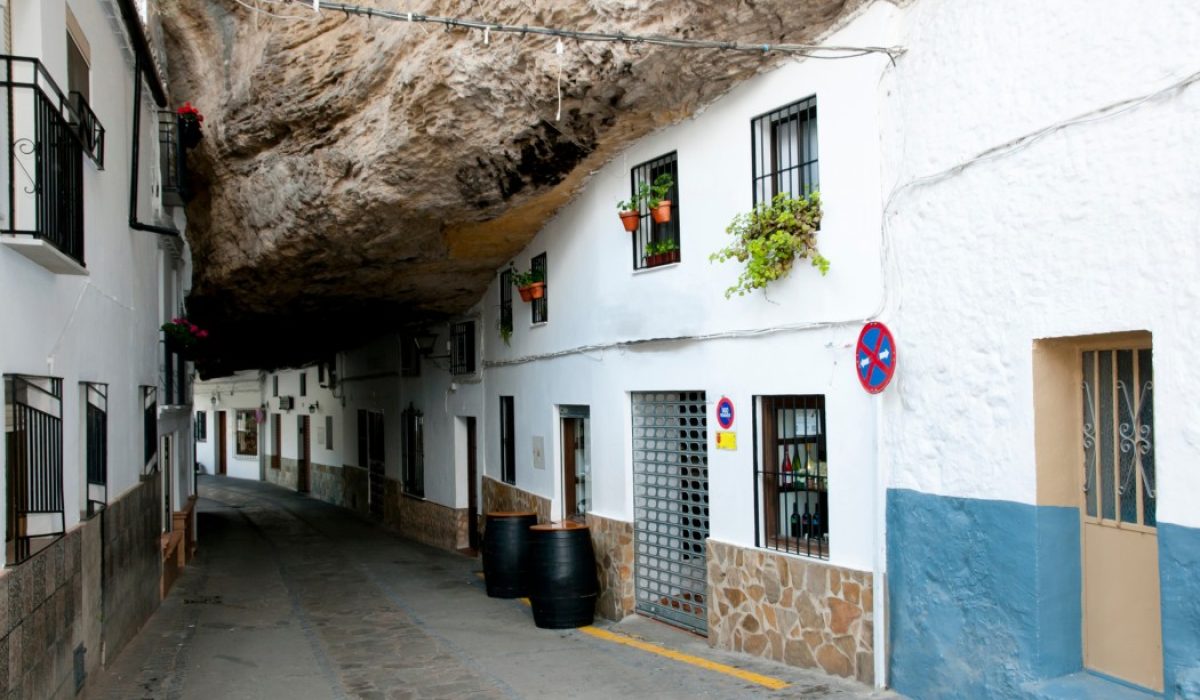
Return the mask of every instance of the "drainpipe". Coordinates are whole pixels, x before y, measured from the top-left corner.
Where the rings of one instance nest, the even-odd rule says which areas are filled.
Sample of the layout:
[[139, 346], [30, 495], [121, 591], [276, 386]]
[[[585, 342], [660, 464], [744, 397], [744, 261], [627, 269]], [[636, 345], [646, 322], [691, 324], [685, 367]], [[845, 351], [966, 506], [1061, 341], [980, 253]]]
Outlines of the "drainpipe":
[[[142, 55], [140, 51], [135, 51], [134, 89], [132, 121], [131, 170], [129, 225], [131, 229], [179, 238], [181, 233], [173, 228], [144, 223], [137, 220], [138, 186], [138, 175], [140, 147], [141, 98], [142, 92]], [[159, 101], [159, 95], [155, 94], [156, 103], [161, 107], [166, 105], [165, 95]]]

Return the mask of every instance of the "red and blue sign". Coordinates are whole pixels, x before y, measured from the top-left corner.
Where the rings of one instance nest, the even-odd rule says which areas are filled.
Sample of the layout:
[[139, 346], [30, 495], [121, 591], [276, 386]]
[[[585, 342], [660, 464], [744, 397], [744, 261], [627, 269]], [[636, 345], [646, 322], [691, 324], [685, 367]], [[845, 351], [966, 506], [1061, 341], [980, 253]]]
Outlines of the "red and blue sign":
[[735, 415], [734, 406], [732, 400], [727, 397], [723, 397], [717, 402], [716, 415], [719, 426], [724, 430], [728, 430], [733, 426]]
[[883, 323], [872, 322], [865, 325], [860, 333], [856, 347], [856, 368], [859, 380], [865, 390], [873, 395], [882, 392], [890, 382], [895, 373], [897, 356], [895, 340], [891, 332]]

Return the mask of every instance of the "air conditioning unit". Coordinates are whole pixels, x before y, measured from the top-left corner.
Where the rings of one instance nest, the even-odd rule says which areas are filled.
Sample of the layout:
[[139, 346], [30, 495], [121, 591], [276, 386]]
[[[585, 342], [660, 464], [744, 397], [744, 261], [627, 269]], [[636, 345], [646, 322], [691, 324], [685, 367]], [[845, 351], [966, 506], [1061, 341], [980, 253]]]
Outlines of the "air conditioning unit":
[[279, 406], [280, 410], [293, 410], [295, 405], [295, 401], [294, 397], [290, 396], [279, 397]]

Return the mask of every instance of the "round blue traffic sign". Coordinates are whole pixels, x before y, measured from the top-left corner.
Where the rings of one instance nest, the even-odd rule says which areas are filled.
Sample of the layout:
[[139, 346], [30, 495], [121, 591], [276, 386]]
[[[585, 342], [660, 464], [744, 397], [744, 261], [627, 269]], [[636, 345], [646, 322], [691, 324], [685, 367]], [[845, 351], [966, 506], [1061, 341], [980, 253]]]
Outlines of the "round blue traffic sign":
[[872, 322], [865, 325], [860, 333], [856, 347], [856, 368], [859, 380], [865, 390], [870, 393], [875, 394], [882, 392], [894, 375], [896, 367], [896, 345], [891, 332], [883, 323]]
[[733, 401], [727, 397], [723, 397], [718, 401], [716, 411], [718, 424], [722, 429], [727, 430], [731, 428], [734, 422], [735, 415]]

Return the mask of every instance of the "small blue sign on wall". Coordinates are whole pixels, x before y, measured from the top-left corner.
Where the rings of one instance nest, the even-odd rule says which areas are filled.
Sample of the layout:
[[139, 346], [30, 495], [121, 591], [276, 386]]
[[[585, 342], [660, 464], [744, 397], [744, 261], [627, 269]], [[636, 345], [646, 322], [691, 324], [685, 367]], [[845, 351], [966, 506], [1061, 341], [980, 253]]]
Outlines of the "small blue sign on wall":
[[725, 430], [729, 430], [733, 426], [735, 415], [734, 406], [732, 400], [727, 397], [722, 397], [717, 404], [716, 413], [717, 421], [720, 427]]

